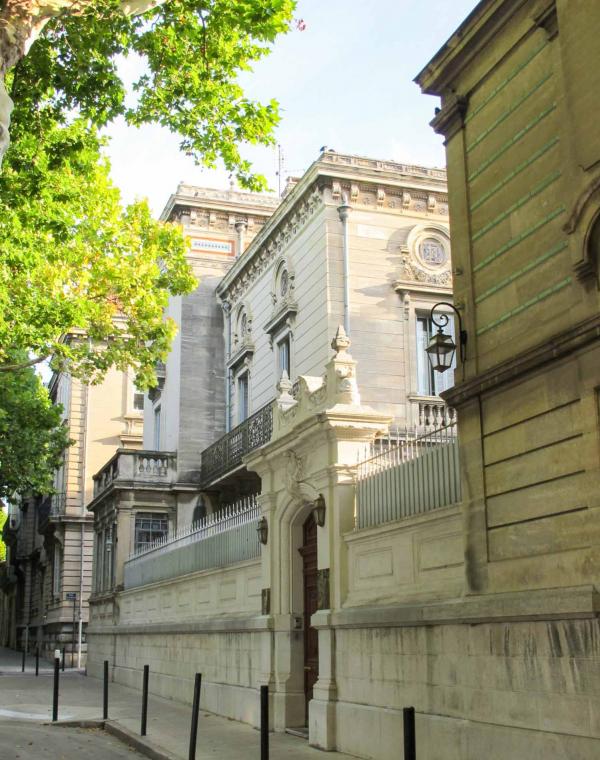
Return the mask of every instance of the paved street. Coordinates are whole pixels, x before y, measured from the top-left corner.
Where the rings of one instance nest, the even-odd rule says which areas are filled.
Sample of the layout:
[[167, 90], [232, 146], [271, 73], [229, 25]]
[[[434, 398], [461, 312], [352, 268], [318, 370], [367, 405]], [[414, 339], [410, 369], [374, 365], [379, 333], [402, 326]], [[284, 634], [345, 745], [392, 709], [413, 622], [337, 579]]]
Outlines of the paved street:
[[[69, 760], [81, 757], [81, 747], [85, 744], [85, 757], [95, 758], [90, 748], [101, 753], [103, 758], [137, 757], [135, 753], [112, 754], [115, 740], [102, 731], [74, 729], [60, 726], [46, 726], [43, 731], [49, 731], [54, 743], [35, 744], [43, 738], [40, 724], [51, 719], [53, 677], [47, 662], [43, 674], [36, 678], [28, 664], [26, 673], [21, 675], [21, 654], [0, 648], [0, 756], [3, 760], [48, 758]], [[260, 757], [259, 732], [247, 725], [201, 711], [197, 747], [197, 760], [247, 760]], [[149, 700], [147, 745], [171, 758], [187, 760], [191, 706], [151, 696]], [[59, 721], [95, 720], [102, 718], [102, 682], [74, 671], [66, 671], [60, 678]], [[139, 737], [141, 701], [141, 692], [111, 683], [109, 690], [109, 720]], [[271, 760], [321, 760], [325, 757], [319, 750], [309, 747], [306, 740], [286, 734], [271, 734], [270, 747]], [[326, 757], [336, 760], [350, 757], [339, 753], [327, 753]], [[31, 727], [33, 745], [27, 744], [27, 725]], [[35, 746], [48, 748], [48, 754], [35, 754]], [[124, 744], [117, 742], [117, 746], [126, 749]], [[19, 753], [14, 749], [18, 743]]]
[[129, 747], [121, 741], [100, 729], [87, 729], [58, 727], [21, 722], [0, 722], [0, 757], [4, 760], [70, 760], [70, 758], [85, 758], [85, 760], [141, 760], [144, 756]]

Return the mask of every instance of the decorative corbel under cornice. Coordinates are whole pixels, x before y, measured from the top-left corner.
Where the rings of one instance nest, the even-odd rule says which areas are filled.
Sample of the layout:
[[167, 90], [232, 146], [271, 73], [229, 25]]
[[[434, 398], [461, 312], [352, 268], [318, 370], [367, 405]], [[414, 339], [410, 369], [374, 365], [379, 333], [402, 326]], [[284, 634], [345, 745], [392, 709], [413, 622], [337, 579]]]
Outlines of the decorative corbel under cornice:
[[436, 115], [430, 123], [435, 132], [444, 136], [446, 142], [463, 127], [468, 104], [467, 98], [454, 93], [444, 99], [444, 103], [442, 108], [436, 111]]

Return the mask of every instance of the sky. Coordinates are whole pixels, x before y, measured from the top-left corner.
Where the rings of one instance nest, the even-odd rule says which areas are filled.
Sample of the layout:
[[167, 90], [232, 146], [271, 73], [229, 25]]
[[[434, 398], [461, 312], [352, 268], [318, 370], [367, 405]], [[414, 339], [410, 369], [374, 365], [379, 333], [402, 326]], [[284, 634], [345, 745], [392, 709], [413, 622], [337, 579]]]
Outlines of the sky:
[[[445, 166], [442, 138], [429, 127], [438, 99], [421, 94], [413, 79], [478, 3], [474, 0], [299, 0], [294, 18], [304, 20], [304, 32], [294, 28], [275, 42], [271, 55], [256, 64], [252, 73], [244, 73], [241, 81], [249, 96], [265, 102], [275, 97], [280, 103], [283, 118], [275, 133], [283, 155], [282, 176], [300, 176], [318, 156], [322, 145], [340, 152], [427, 166]], [[217, 189], [231, 186], [225, 170], [207, 170], [195, 165], [193, 160], [179, 152], [179, 138], [160, 126], [151, 126], [135, 129], [118, 121], [105, 130], [110, 139], [108, 154], [111, 160], [113, 181], [121, 190], [125, 203], [146, 196], [157, 216], [180, 181]], [[241, 152], [252, 161], [256, 171], [266, 176], [273, 191], [278, 192], [277, 148], [249, 147]], [[123, 76], [132, 78], [140, 68], [140, 62], [130, 60], [122, 63]]]

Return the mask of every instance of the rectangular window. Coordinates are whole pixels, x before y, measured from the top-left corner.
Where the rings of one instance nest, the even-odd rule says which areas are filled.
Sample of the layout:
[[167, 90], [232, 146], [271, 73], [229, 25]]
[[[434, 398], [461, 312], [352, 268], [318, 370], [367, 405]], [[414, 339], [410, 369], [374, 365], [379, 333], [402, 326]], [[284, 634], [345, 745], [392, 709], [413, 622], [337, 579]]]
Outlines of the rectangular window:
[[101, 592], [103, 588], [104, 558], [104, 532], [103, 530], [96, 533], [96, 564], [94, 570], [96, 574], [95, 579], [95, 589], [97, 592]]
[[53, 551], [53, 564], [52, 583], [53, 597], [59, 597], [61, 592], [61, 552], [60, 547], [56, 542]]
[[290, 355], [290, 336], [288, 335], [277, 343], [278, 359], [278, 379], [280, 378], [284, 370], [285, 370], [289, 379], [291, 374]]
[[110, 533], [110, 529], [106, 528], [103, 533], [104, 539], [104, 551], [105, 553], [103, 566], [104, 570], [103, 579], [103, 590], [107, 590], [110, 589], [111, 582], [110, 578], [111, 560], [111, 550], [112, 552]]
[[248, 417], [249, 409], [249, 377], [247, 372], [238, 377], [238, 423], [242, 422]]
[[135, 551], [137, 552], [151, 547], [154, 542], [159, 539], [164, 538], [168, 535], [168, 519], [166, 514], [162, 513], [143, 513], [141, 512], [136, 514], [135, 521]]
[[[417, 332], [417, 391], [419, 395], [430, 396], [438, 395], [443, 391], [453, 386], [454, 382], [454, 369], [456, 365], [456, 354], [453, 359], [452, 368], [442, 374], [432, 369], [426, 349], [432, 336], [437, 329], [428, 316], [417, 316], [416, 324]], [[451, 316], [445, 331], [454, 339], [454, 322]]]
[[161, 407], [159, 404], [154, 410], [154, 450], [159, 451], [161, 444]]
[[136, 411], [144, 411], [144, 393], [134, 386], [133, 393], [133, 409]]

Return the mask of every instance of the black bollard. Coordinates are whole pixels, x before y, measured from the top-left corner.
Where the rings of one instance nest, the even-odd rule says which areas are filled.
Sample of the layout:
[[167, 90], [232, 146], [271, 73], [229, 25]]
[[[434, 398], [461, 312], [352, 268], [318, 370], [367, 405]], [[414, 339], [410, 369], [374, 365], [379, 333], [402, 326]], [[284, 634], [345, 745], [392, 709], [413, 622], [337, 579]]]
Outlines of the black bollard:
[[196, 673], [195, 676], [194, 692], [192, 712], [192, 716], [189, 751], [189, 760], [195, 760], [196, 756], [197, 731], [198, 727], [198, 720], [200, 704], [201, 680], [201, 673]]
[[22, 671], [24, 674], [25, 670], [25, 666], [26, 654], [25, 649], [24, 647], [22, 654]]
[[103, 700], [103, 720], [108, 720], [108, 687], [109, 665], [109, 661], [105, 659], [104, 664], [104, 677]]
[[147, 714], [148, 692], [149, 665], [144, 665], [143, 676], [142, 705], [141, 728], [141, 736], [145, 736], [147, 732]]
[[269, 692], [267, 684], [260, 687], [260, 723], [261, 745], [261, 760], [269, 760], [269, 719], [268, 696]]
[[53, 706], [52, 721], [55, 722], [58, 720], [58, 711], [59, 689], [59, 679], [60, 659], [55, 657], [54, 662], [54, 673], [53, 696]]
[[64, 673], [65, 669], [65, 648], [63, 648], [62, 651], [62, 670]]
[[403, 708], [404, 741], [404, 760], [416, 760], [416, 745], [415, 722], [415, 708], [413, 707]]
[[39, 674], [39, 648], [40, 647], [36, 648], [35, 659], [35, 675], [38, 676]]

